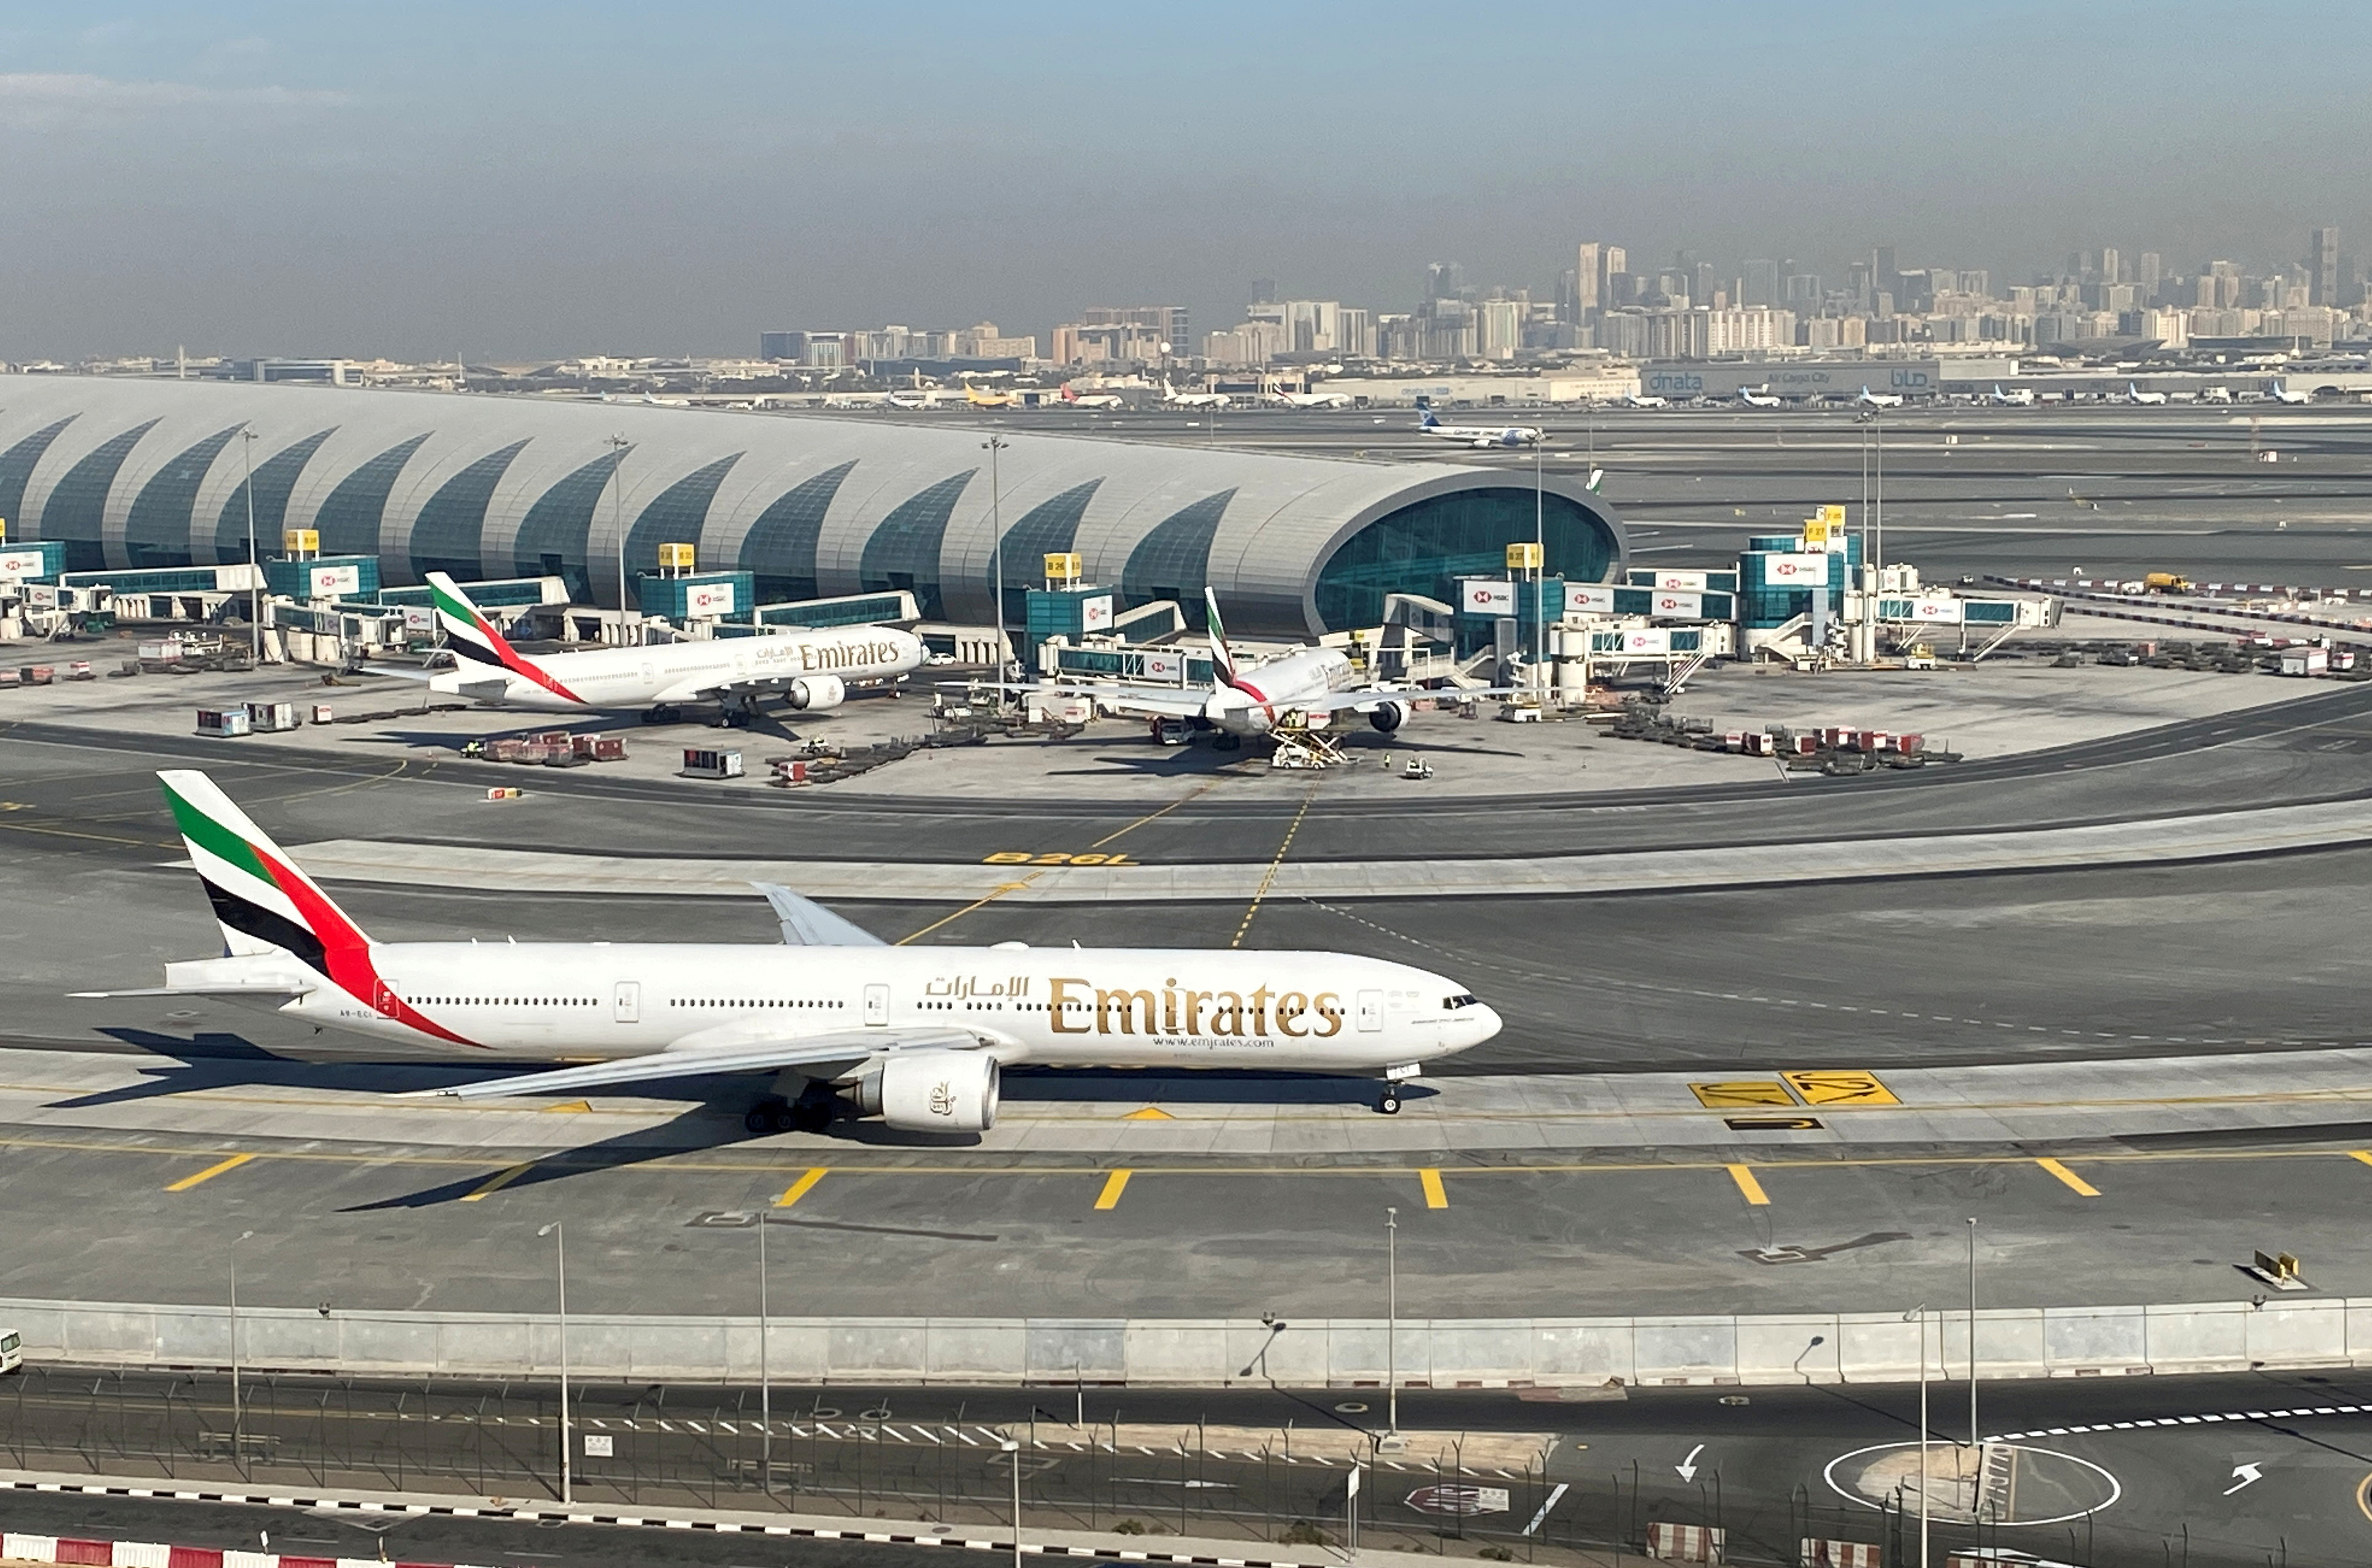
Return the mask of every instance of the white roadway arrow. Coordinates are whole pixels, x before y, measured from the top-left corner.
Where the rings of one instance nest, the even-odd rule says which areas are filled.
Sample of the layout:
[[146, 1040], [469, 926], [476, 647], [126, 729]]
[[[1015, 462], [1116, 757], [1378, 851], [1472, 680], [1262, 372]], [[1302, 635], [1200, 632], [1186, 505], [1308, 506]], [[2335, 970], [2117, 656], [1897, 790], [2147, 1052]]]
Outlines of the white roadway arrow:
[[2222, 1494], [2228, 1497], [2262, 1479], [2262, 1468], [2253, 1462], [2234, 1466], [2231, 1473], [2237, 1482]]
[[1700, 1443], [1692, 1449], [1684, 1461], [1674, 1467], [1684, 1482], [1692, 1481], [1698, 1467], [1695, 1462], [1698, 1456], [1706, 1445]]

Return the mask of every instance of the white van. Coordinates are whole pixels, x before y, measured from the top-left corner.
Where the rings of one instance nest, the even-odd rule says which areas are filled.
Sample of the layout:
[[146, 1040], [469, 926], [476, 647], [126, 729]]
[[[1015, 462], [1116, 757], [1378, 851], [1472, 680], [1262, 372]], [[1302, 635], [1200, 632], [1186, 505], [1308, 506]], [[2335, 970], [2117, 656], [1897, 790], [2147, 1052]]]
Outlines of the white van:
[[0, 1375], [19, 1367], [22, 1362], [21, 1336], [14, 1330], [0, 1329]]

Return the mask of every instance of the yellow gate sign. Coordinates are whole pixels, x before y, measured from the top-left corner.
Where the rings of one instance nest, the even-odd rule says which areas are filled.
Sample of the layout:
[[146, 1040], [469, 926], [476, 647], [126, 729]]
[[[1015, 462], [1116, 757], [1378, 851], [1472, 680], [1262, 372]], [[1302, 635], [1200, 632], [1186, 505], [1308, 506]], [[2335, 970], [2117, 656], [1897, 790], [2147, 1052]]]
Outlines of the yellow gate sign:
[[1709, 1109], [1728, 1109], [1760, 1107], [1785, 1107], [1793, 1109], [1796, 1104], [1784, 1084], [1774, 1081], [1692, 1083], [1688, 1086], [1701, 1104]]
[[1866, 1072], [1845, 1070], [1792, 1071], [1781, 1074], [1808, 1106], [1855, 1105], [1894, 1105], [1901, 1103], [1874, 1074]]

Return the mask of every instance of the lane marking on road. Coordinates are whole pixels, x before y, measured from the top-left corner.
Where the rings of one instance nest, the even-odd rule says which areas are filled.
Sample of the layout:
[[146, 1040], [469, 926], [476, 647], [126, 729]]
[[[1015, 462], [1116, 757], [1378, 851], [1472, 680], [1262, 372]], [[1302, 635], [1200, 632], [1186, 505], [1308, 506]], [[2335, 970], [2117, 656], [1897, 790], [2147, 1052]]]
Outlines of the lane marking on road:
[[2208, 1412], [2070, 1425], [1991, 1434], [1984, 1440], [1989, 1443], [2013, 1443], [2052, 1437], [2220, 1423], [2246, 1423], [2324, 1417], [2372, 1414], [2372, 1404], [2355, 1403], [2340, 1405], [2263, 1411]]
[[2372, 1166], [2372, 1151], [2359, 1150], [2349, 1150], [2348, 1153], [2351, 1157], [2368, 1166]]
[[1425, 1167], [1420, 1170], [1420, 1182], [1428, 1209], [1448, 1209], [1448, 1203], [1440, 1169], [1434, 1167]]
[[2100, 1195], [2098, 1190], [2056, 1159], [2045, 1157], [2034, 1161], [2039, 1167], [2078, 1194], [2087, 1197], [2097, 1197]]
[[[900, 939], [895, 945], [903, 946], [916, 941], [1014, 891], [1023, 890], [1055, 866], [1046, 864], [1017, 881], [1002, 884], [984, 897]], [[1215, 786], [1216, 779], [1204, 782], [1170, 804], [1136, 819], [1089, 846], [1096, 850], [1186, 804]], [[1058, 863], [1068, 863], [1073, 857], [1063, 855]]]
[[1239, 948], [1270, 890], [1277, 873], [1287, 854], [1294, 839], [1315, 798], [1317, 788], [1314, 783], [1303, 800], [1268, 867], [1230, 944], [1230, 948]]
[[1120, 1119], [1131, 1121], [1173, 1121], [1178, 1119], [1174, 1114], [1157, 1107], [1148, 1106], [1123, 1114]]
[[1133, 1171], [1127, 1167], [1110, 1171], [1093, 1206], [1099, 1211], [1115, 1210], [1132, 1177]]
[[169, 1192], [185, 1191], [251, 1161], [257, 1156], [251, 1153], [242, 1153], [232, 1156], [192, 1175], [169, 1184], [164, 1190]]
[[1898, 1105], [1902, 1102], [1871, 1073], [1856, 1071], [1791, 1071], [1781, 1074], [1808, 1106], [1863, 1105]]
[[808, 1168], [775, 1200], [773, 1207], [787, 1208], [796, 1204], [820, 1183], [829, 1173], [829, 1167], [818, 1167]]
[[512, 1183], [533, 1168], [536, 1162], [530, 1161], [512, 1166], [491, 1176], [459, 1200], [465, 1202], [477, 1202]]
[[1747, 1203], [1753, 1206], [1766, 1206], [1770, 1202], [1763, 1189], [1750, 1167], [1743, 1164], [1727, 1164], [1726, 1167]]
[[1701, 1105], [1708, 1109], [1735, 1109], [1759, 1107], [1777, 1107], [1794, 1109], [1796, 1103], [1783, 1083], [1772, 1081], [1693, 1082], [1687, 1086]]

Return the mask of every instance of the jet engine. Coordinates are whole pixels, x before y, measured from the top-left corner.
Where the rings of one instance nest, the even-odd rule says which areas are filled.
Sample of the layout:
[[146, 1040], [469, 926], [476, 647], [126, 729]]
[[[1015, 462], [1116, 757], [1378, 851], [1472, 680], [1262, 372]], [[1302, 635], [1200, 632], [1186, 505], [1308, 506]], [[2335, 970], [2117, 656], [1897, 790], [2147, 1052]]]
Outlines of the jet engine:
[[825, 675], [803, 677], [794, 679], [788, 687], [788, 705], [795, 711], [821, 711], [839, 707], [846, 699], [846, 684], [840, 677]]
[[890, 1056], [879, 1072], [863, 1079], [856, 1100], [861, 1113], [880, 1115], [887, 1125], [898, 1131], [954, 1132], [981, 1132], [994, 1127], [1000, 1094], [1000, 1072], [997, 1061], [981, 1051], [924, 1051]]
[[1388, 734], [1397, 730], [1410, 714], [1411, 707], [1407, 703], [1396, 700], [1383, 703], [1371, 711], [1368, 715], [1370, 724], [1376, 730]]

